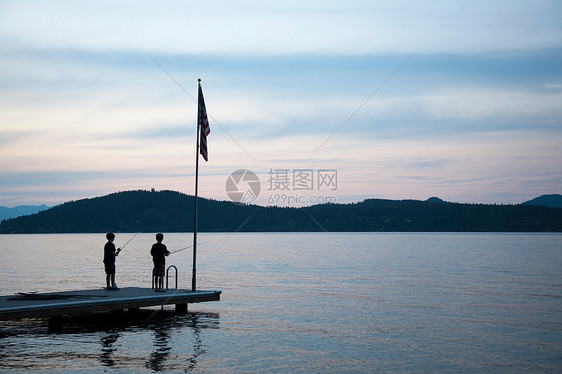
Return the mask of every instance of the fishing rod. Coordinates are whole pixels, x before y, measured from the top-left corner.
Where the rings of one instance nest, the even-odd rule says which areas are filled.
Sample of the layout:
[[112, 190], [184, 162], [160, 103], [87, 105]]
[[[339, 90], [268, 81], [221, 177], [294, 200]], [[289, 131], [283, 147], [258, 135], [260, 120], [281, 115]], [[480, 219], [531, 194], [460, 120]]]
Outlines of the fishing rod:
[[119, 252], [125, 248], [125, 246], [129, 244], [138, 234], [138, 232], [136, 233], [121, 247], [118, 252]]
[[[176, 253], [186, 249], [191, 248], [194, 246], [192, 245], [186, 247], [170, 252], [170, 254]], [[210, 241], [206, 241], [206, 242], [197, 243], [200, 244], [204, 244], [209, 242]]]

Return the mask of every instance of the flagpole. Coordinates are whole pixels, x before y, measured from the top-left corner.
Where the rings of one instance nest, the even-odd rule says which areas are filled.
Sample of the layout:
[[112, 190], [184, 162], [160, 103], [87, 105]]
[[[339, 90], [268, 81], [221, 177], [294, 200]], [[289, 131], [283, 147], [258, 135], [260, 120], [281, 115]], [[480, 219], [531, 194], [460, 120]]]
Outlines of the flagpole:
[[197, 240], [197, 218], [198, 196], [198, 168], [200, 140], [200, 102], [199, 104], [200, 97], [199, 93], [201, 89], [201, 84], [200, 86], [201, 79], [198, 79], [198, 95], [197, 116], [197, 120], [196, 151], [196, 162], [195, 185], [194, 215], [194, 222], [193, 245], [193, 256], [192, 279], [192, 292], [196, 292], [196, 262]]

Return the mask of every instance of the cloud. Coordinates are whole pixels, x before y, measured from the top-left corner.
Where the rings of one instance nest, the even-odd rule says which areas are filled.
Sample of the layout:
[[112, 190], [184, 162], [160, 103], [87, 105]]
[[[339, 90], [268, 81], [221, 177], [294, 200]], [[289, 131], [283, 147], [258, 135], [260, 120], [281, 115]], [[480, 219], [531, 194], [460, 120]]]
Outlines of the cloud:
[[458, 119], [471, 120], [501, 117], [505, 120], [519, 120], [523, 117], [530, 118], [535, 118], [544, 116], [555, 117], [562, 115], [562, 109], [559, 104], [562, 100], [562, 93], [554, 94], [546, 94], [514, 90], [507, 87], [480, 87], [461, 87], [430, 93], [421, 97], [413, 105], [419, 107], [421, 111], [434, 118], [441, 119]]
[[470, 53], [481, 51], [552, 47], [559, 44], [561, 37], [558, 16], [562, 6], [556, 1], [529, 2], [525, 1], [503, 1], [488, 3], [439, 0], [428, 2], [396, 1], [390, 4], [384, 2], [358, 1], [336, 4], [323, 1], [303, 2], [244, 1], [233, 3], [228, 1], [194, 2], [169, 1], [153, 3], [95, 1], [65, 2], [54, 4], [40, 2], [3, 2], [0, 34], [12, 42], [47, 48], [66, 47], [101, 50], [144, 49], [154, 51], [178, 53], [245, 54], [286, 54], [307, 52], [348, 54], [381, 53], [443, 52]]

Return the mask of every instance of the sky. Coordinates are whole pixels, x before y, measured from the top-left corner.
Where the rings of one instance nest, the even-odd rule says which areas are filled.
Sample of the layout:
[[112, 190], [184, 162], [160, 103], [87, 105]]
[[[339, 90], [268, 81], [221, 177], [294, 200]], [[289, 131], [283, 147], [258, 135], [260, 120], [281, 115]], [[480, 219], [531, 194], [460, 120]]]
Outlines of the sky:
[[434, 196], [453, 202], [515, 204], [543, 195], [562, 192], [562, 1], [499, 1], [268, 1], [0, 1], [0, 206], [56, 204], [131, 190], [174, 190], [193, 195], [195, 187], [197, 99], [197, 79], [201, 79], [211, 130], [208, 140], [209, 162], [199, 159], [199, 196], [219, 200], [234, 200], [232, 192], [242, 192], [245, 201], [261, 205], [299, 206], [325, 202], [351, 203], [370, 198], [423, 200]]

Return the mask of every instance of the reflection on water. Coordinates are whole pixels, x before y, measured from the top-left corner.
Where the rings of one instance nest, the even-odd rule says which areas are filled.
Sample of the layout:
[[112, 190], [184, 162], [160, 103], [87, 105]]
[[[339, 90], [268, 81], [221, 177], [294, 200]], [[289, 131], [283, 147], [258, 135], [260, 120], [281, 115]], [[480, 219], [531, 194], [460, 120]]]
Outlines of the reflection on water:
[[102, 337], [101, 340], [102, 349], [101, 351], [100, 360], [104, 366], [110, 367], [115, 365], [115, 361], [113, 360], [112, 356], [116, 349], [113, 344], [118, 340], [119, 336], [119, 332], [111, 332], [107, 335]]
[[[43, 370], [83, 368], [99, 366], [94, 363], [86, 363], [95, 358], [104, 367], [138, 370], [142, 367], [154, 372], [169, 371], [172, 367], [176, 370], [181, 367], [183, 371], [190, 371], [196, 368], [199, 357], [206, 353], [203, 333], [204, 329], [219, 329], [219, 313], [194, 313], [178, 314], [169, 310], [146, 309], [133, 313], [103, 313], [82, 317], [73, 317], [63, 318], [63, 329], [57, 334], [48, 333], [47, 322], [41, 319], [29, 319], [4, 323], [0, 327], [0, 370]], [[72, 350], [65, 343], [64, 352], [57, 342], [63, 340], [67, 340], [70, 335], [77, 342]], [[94, 358], [92, 346], [99, 345], [99, 354]], [[26, 343], [26, 351], [16, 348], [21, 346]]]
[[159, 326], [154, 329], [154, 334], [153, 345], [155, 350], [151, 353], [150, 358], [146, 364], [146, 367], [155, 371], [162, 371], [165, 362], [167, 358], [170, 353], [170, 337], [168, 333], [168, 328], [165, 326]]
[[195, 369], [196, 365], [197, 365], [198, 357], [202, 355], [206, 352], [203, 346], [201, 330], [204, 328], [204, 324], [200, 322], [201, 314], [194, 314], [192, 319], [192, 323], [191, 327], [193, 332], [193, 348], [194, 353], [189, 357], [189, 362], [188, 369], [191, 370]]

